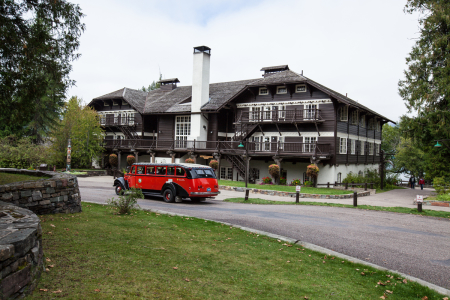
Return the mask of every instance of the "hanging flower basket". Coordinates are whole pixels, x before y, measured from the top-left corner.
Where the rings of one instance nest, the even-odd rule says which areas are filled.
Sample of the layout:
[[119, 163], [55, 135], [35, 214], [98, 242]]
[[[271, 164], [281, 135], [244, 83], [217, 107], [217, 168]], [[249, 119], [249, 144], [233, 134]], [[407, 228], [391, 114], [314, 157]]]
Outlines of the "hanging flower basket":
[[271, 174], [272, 178], [276, 180], [280, 175], [280, 169], [278, 165], [277, 164], [273, 164], [269, 166], [269, 171], [268, 169], [270, 176]]
[[310, 164], [312, 165], [307, 166], [307, 170], [306, 175], [313, 178], [317, 178], [319, 171], [320, 171], [318, 166], [314, 164]]
[[128, 155], [127, 158], [127, 163], [130, 167], [134, 162], [135, 164], [135, 160], [136, 160], [134, 156], [132, 155]]
[[218, 166], [218, 161], [216, 160], [211, 160], [209, 163], [209, 165], [212, 169], [217, 170]]
[[185, 163], [192, 163], [190, 164], [194, 163], [194, 160], [192, 158], [189, 158], [185, 160]]
[[118, 158], [116, 154], [110, 154], [109, 157], [109, 163], [112, 165], [110, 166], [117, 167], [118, 163]]

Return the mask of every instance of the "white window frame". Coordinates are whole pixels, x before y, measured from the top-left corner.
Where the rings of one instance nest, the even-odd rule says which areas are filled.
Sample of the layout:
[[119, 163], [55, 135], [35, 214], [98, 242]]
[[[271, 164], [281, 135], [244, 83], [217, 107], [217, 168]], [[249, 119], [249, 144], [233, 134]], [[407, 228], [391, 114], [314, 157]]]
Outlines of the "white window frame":
[[303, 137], [303, 152], [306, 153], [311, 153], [315, 151], [315, 147], [317, 142], [317, 137]]
[[317, 104], [305, 104], [304, 107], [304, 119], [307, 120], [314, 120], [315, 114], [315, 113], [318, 109], [319, 105]]
[[[277, 94], [287, 94], [287, 87], [285, 86], [277, 86]], [[285, 90], [284, 92], [280, 92], [280, 89], [285, 89]]]
[[348, 122], [348, 106], [344, 106], [340, 108], [339, 107], [340, 112], [339, 116], [340, 114], [339, 120], [343, 122]]
[[230, 167], [221, 167], [220, 170], [220, 179], [225, 180], [232, 180], [233, 176], [233, 169]]
[[279, 136], [278, 138], [278, 142], [280, 142], [276, 145], [280, 146], [278, 148], [279, 150], [283, 150], [284, 148], [284, 142], [285, 138], [283, 136]]
[[[257, 137], [253, 136], [253, 140], [255, 147], [255, 151], [261, 151], [261, 148], [260, 137], [256, 136]], [[262, 136], [261, 139], [262, 141]]]
[[[307, 89], [306, 84], [297, 84], [295, 88], [295, 93], [298, 93], [307, 92]], [[299, 90], [299, 87], [304, 87], [304, 90]]]
[[265, 136], [261, 138], [263, 138], [262, 144], [263, 143], [262, 151], [271, 151], [271, 137]]
[[352, 139], [350, 139], [350, 154], [355, 155], [356, 153], [356, 140]]
[[258, 106], [254, 107], [250, 107], [249, 110], [249, 119], [252, 120], [260, 120], [261, 118], [261, 106]]
[[381, 132], [381, 121], [377, 121], [376, 124], [376, 130], [377, 132]]
[[272, 107], [268, 105], [269, 106], [263, 106], [263, 121], [272, 121]]
[[378, 156], [379, 156], [380, 152], [380, 146], [382, 145], [378, 144], [375, 144], [375, 155]]
[[189, 115], [177, 115], [179, 116], [175, 116], [175, 148], [186, 148], [187, 146], [187, 138], [190, 136], [191, 132], [191, 116]]
[[[260, 87], [262, 88], [259, 88], [259, 95], [268, 95], [269, 93], [269, 92], [268, 88], [264, 87]], [[261, 91], [265, 90], [266, 92], [264, 93]]]
[[374, 143], [369, 143], [369, 155], [373, 155], [374, 151]]
[[360, 141], [360, 145], [361, 147], [360, 151], [360, 155], [365, 155], [365, 141]]
[[286, 116], [286, 106], [284, 105], [279, 105], [278, 108], [278, 119], [284, 120]]
[[352, 111], [351, 116], [351, 124], [354, 125], [358, 125], [359, 119], [359, 114], [357, 110], [353, 110], [355, 111]]
[[340, 142], [339, 140], [339, 153], [342, 154], [347, 154], [347, 138], [339, 138]]
[[100, 123], [101, 125], [105, 125], [106, 123], [106, 114], [104, 113], [99, 113]]
[[365, 128], [366, 126], [366, 122], [365, 115], [361, 115], [359, 121], [360, 127]]
[[114, 114], [114, 124], [118, 124], [118, 118], [119, 114], [120, 113], [116, 112]]

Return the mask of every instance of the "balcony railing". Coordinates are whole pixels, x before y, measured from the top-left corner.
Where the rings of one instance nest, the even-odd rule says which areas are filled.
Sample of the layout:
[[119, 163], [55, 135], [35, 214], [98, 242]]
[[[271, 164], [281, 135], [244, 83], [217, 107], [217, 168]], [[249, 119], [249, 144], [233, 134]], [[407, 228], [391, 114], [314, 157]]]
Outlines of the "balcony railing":
[[331, 145], [324, 143], [310, 143], [288, 142], [243, 142], [240, 148], [241, 142], [235, 141], [216, 141], [174, 140], [165, 141], [157, 140], [134, 139], [121, 139], [117, 140], [104, 140], [104, 147], [116, 149], [153, 149], [186, 151], [201, 151], [220, 152], [232, 154], [243, 154], [247, 151], [251, 154], [261, 154], [268, 153], [290, 154], [307, 155], [322, 155], [327, 156], [331, 154]]
[[101, 116], [100, 119], [100, 124], [104, 126], [132, 126], [136, 125], [134, 116], [128, 116], [124, 117], [120, 116], [115, 117], [109, 116]]
[[237, 120], [237, 123], [262, 123], [266, 122], [285, 123], [297, 123], [316, 122], [320, 122], [324, 121], [321, 115], [321, 111], [318, 109], [294, 109], [292, 110], [281, 110], [261, 111], [257, 111], [241, 112]]

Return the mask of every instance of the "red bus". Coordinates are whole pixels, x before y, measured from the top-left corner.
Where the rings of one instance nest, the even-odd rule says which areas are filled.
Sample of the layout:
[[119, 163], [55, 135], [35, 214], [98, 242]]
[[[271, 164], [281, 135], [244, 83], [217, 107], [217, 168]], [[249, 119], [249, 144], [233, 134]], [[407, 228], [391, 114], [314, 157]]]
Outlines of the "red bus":
[[145, 163], [134, 163], [131, 167], [129, 172], [114, 181], [115, 191], [117, 195], [123, 194], [124, 190], [131, 188], [139, 188], [145, 196], [155, 196], [162, 197], [167, 202], [181, 202], [181, 198], [189, 198], [195, 202], [203, 201], [219, 194], [218, 183], [214, 170], [210, 167], [198, 164], [167, 164]]

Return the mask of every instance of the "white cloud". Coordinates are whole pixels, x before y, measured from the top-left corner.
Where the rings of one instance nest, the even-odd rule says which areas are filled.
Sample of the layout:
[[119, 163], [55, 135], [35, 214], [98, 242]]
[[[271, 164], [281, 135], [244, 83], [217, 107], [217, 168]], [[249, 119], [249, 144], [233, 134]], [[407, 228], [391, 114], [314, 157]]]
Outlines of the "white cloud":
[[87, 103], [93, 98], [124, 87], [135, 88], [146, 86], [158, 78], [160, 68], [164, 78], [178, 77], [183, 85], [190, 85], [192, 74], [192, 50], [194, 46], [206, 45], [212, 48], [211, 69], [211, 82], [215, 82], [257, 78], [261, 76], [260, 68], [266, 66], [288, 64], [291, 69], [298, 72], [304, 71], [305, 76], [344, 94], [395, 121], [407, 111], [397, 91], [397, 84], [405, 67], [405, 59], [413, 44], [412, 38], [417, 36], [417, 17], [403, 14], [404, 1], [350, 1], [224, 1], [174, 1], [168, 2], [146, 1], [84, 1], [78, 1], [86, 16], [84, 20], [88, 28], [81, 38], [80, 52], [82, 56], [74, 65], [72, 76], [77, 82], [77, 86], [70, 91], [70, 95], [79, 95]]

